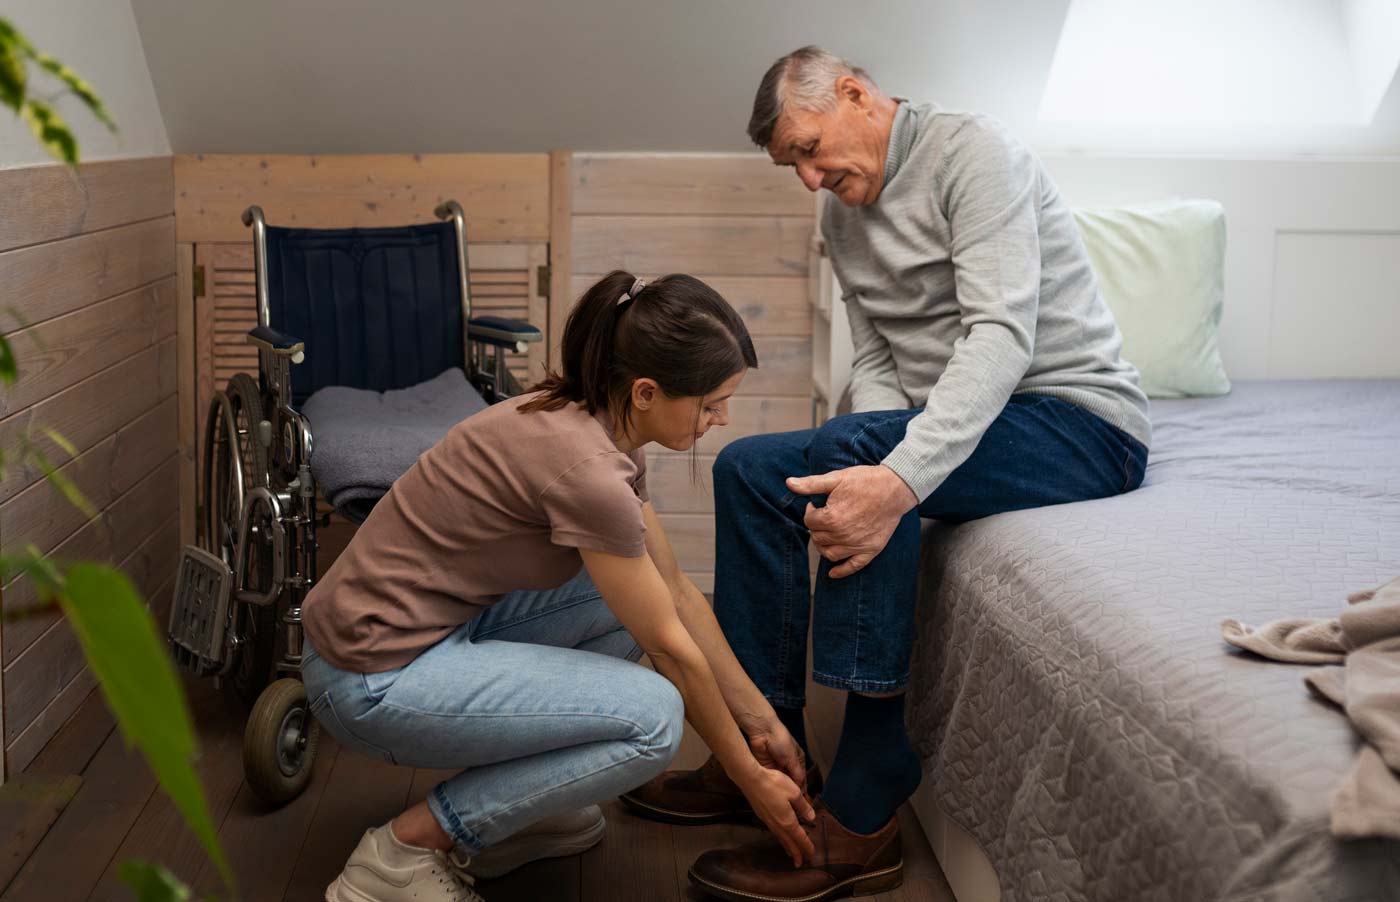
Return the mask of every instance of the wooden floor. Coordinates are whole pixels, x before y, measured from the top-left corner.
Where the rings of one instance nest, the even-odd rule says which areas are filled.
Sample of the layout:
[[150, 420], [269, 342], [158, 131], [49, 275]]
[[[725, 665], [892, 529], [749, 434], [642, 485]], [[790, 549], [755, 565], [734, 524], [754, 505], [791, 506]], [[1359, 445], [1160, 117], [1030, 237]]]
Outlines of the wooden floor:
[[[312, 783], [303, 795], [279, 810], [266, 810], [253, 799], [241, 775], [241, 723], [207, 682], [188, 683], [202, 741], [199, 768], [220, 835], [236, 872], [240, 900], [318, 901], [366, 828], [385, 821], [425, 795], [447, 773], [388, 765], [340, 748], [324, 732]], [[158, 861], [203, 892], [219, 893], [218, 877], [136, 753], [127, 751], [97, 693], [91, 696], [26, 772], [25, 781], [81, 773], [82, 785], [4, 890], [0, 901], [125, 900], [131, 896], [116, 877], [118, 862], [131, 858]], [[725, 825], [687, 828], [652, 823], [629, 815], [614, 800], [604, 806], [609, 826], [603, 843], [581, 856], [536, 863], [480, 887], [488, 902], [676, 902], [708, 898], [689, 887], [687, 867], [704, 850], [758, 836], [757, 828]], [[902, 814], [907, 879], [900, 889], [871, 898], [886, 902], [952, 902], [953, 897], [907, 805]], [[692, 767], [704, 759], [707, 750], [689, 734], [675, 766]]]

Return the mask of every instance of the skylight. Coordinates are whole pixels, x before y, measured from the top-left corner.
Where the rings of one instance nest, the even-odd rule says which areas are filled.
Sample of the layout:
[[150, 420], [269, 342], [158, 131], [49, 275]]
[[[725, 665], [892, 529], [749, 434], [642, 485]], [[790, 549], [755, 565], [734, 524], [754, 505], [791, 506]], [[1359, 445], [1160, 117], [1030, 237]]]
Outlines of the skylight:
[[1170, 123], [1213, 125], [1370, 124], [1400, 65], [1400, 0], [1071, 0], [1040, 108], [1040, 118], [1047, 122]]

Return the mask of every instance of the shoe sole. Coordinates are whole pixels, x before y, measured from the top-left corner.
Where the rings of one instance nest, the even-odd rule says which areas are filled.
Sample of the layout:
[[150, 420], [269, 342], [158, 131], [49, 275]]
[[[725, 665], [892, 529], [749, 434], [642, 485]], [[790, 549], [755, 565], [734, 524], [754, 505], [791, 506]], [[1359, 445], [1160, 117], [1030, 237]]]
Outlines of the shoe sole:
[[724, 812], [715, 812], [699, 814], [658, 807], [624, 795], [618, 797], [624, 807], [641, 817], [655, 821], [684, 826], [698, 826], [725, 822], [744, 823], [753, 823], [758, 820], [751, 809], [736, 809]]
[[688, 872], [689, 879], [706, 892], [732, 902], [819, 902], [845, 896], [859, 896], [872, 895], [892, 890], [902, 885], [903, 867], [902, 861], [895, 866], [849, 878], [823, 891], [803, 896], [779, 896], [751, 893], [715, 884], [698, 876], [692, 867]]
[[328, 886], [325, 895], [325, 902], [376, 902], [372, 898], [344, 884], [341, 877], [337, 876], [333, 882]]
[[497, 879], [531, 862], [551, 858], [566, 857], [583, 853], [597, 845], [606, 833], [606, 819], [601, 817], [586, 830], [573, 834], [538, 835], [512, 845], [512, 854], [505, 856], [487, 868], [478, 867], [475, 861], [467, 867], [468, 872], [483, 880]]

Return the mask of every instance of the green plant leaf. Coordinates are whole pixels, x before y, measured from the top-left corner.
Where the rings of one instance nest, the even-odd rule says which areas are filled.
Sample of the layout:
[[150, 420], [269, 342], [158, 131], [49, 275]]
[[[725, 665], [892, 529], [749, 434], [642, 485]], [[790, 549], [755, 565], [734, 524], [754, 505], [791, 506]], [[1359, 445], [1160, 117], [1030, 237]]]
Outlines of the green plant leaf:
[[29, 544], [21, 554], [0, 554], [0, 583], [7, 583], [13, 578], [27, 576], [35, 586], [36, 596], [45, 604], [55, 601], [62, 586], [62, 575], [52, 560], [43, 555], [36, 545]]
[[191, 889], [163, 866], [136, 860], [127, 860], [120, 863], [118, 872], [121, 880], [135, 892], [138, 902], [188, 902], [195, 899]]
[[65, 436], [50, 427], [43, 427], [41, 432], [66, 452], [70, 458], [78, 457], [78, 449]]
[[18, 47], [13, 41], [5, 38], [4, 33], [0, 31], [0, 102], [15, 112], [19, 112], [24, 102], [27, 82], [27, 72]]
[[34, 51], [33, 45], [5, 18], [0, 17], [0, 41], [10, 43], [25, 55], [33, 55]]
[[126, 740], [138, 746], [163, 788], [202, 843], [233, 896], [233, 876], [217, 836], [201, 783], [193, 767], [196, 745], [192, 719], [179, 681], [153, 619], [127, 576], [111, 567], [81, 562], [68, 570], [60, 602]]
[[33, 58], [39, 66], [61, 80], [70, 91], [82, 101], [97, 119], [107, 126], [109, 130], [116, 132], [116, 126], [101, 100], [89, 84], [68, 67], [49, 55], [42, 53], [36, 53]]
[[17, 378], [17, 363], [11, 343], [4, 336], [0, 336], [0, 382], [7, 386], [13, 385]]
[[78, 162], [78, 148], [76, 140], [64, 121], [51, 106], [40, 100], [31, 98], [24, 103], [21, 114], [35, 136], [50, 155], [72, 166], [76, 166]]

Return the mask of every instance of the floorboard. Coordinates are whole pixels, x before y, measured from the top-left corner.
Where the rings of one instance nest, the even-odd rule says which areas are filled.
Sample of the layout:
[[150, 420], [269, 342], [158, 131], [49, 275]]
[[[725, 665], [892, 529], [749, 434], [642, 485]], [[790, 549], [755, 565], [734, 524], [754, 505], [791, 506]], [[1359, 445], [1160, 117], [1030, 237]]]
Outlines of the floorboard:
[[[160, 863], [183, 881], [192, 883], [208, 858], [203, 844], [186, 826], [182, 816], [165, 792], [153, 793], [89, 898], [93, 902], [130, 902], [131, 890], [118, 879], [119, 862], [132, 859]], [[190, 691], [191, 705], [200, 734], [200, 754], [196, 766], [214, 823], [223, 821], [242, 783], [242, 715], [230, 708], [209, 682], [194, 683]]]
[[22, 774], [6, 782], [0, 794], [0, 892], [4, 891], [25, 863], [33, 854], [49, 830], [80, 789], [83, 779], [77, 775]]
[[135, 749], [128, 749], [118, 731], [112, 730], [82, 775], [84, 783], [0, 898], [7, 902], [22, 900], [83, 900], [92, 891], [155, 790], [157, 782]]
[[[284, 807], [272, 810], [256, 799], [244, 781], [220, 828], [219, 835], [237, 881], [238, 899], [242, 902], [274, 902], [284, 895], [316, 812], [324, 794], [341, 749], [323, 730], [311, 781], [303, 793]], [[206, 861], [194, 883], [198, 891], [222, 895], [218, 873], [210, 862]]]
[[313, 902], [322, 898], [325, 888], [341, 870], [348, 856], [367, 829], [384, 823], [404, 811], [408, 803], [414, 772], [412, 768], [400, 767], [344, 749], [336, 758], [283, 898], [289, 902]]

